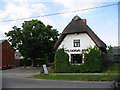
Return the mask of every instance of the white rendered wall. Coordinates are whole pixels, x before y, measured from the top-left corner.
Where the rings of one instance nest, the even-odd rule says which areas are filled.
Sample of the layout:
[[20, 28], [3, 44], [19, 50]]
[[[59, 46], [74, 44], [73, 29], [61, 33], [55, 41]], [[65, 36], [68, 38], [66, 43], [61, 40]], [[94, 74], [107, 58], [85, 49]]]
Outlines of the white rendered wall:
[[[95, 44], [92, 40], [87, 33], [81, 33], [79, 34], [71, 34], [67, 35], [59, 46], [58, 49], [63, 48], [66, 50], [80, 49], [80, 51], [83, 51], [81, 50], [86, 49], [90, 47], [90, 46], [93, 47], [95, 46]], [[74, 47], [74, 40], [76, 39], [80, 39], [80, 47]], [[69, 62], [71, 59], [71, 55], [69, 54], [80, 54], [81, 52], [67, 52], [69, 56]]]

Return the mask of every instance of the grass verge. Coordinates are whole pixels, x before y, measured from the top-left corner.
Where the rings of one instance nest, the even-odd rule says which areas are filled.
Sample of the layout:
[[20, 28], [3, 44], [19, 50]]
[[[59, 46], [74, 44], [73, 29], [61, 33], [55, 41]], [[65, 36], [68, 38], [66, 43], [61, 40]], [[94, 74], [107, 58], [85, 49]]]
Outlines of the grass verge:
[[120, 77], [120, 75], [62, 75], [53, 74], [49, 75], [36, 75], [32, 76], [33, 78], [46, 79], [59, 80], [66, 80], [79, 81], [113, 81], [118, 80], [118, 77]]

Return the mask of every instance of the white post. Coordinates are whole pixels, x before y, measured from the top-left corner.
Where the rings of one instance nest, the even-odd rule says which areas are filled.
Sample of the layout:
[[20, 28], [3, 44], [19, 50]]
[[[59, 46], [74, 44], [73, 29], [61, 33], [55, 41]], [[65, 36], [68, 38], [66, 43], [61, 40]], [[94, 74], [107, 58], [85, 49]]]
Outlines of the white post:
[[43, 65], [44, 74], [48, 74], [48, 70], [46, 66], [47, 65]]

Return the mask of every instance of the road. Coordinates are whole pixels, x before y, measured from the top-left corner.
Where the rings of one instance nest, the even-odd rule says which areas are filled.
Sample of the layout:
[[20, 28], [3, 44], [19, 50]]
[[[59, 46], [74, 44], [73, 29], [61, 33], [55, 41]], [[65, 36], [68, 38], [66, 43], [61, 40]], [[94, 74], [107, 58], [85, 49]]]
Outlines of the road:
[[78, 81], [71, 81], [55, 80], [47, 80], [37, 79], [27, 78], [13, 77], [3, 76], [3, 88], [111, 88], [112, 83], [110, 82], [86, 82], [80, 81], [82, 82]]
[[[113, 82], [94, 82], [78, 81], [73, 81], [57, 80], [52, 80], [36, 79], [30, 78], [30, 76], [28, 77], [23, 77], [23, 75], [20, 76], [21, 73], [16, 72], [18, 73], [13, 72], [15, 73], [11, 73], [12, 71], [11, 72], [7, 71], [8, 72], [3, 72], [2, 79], [2, 84], [3, 88], [107, 88], [104, 90], [108, 89], [106, 90], [111, 90], [111, 85], [112, 87]], [[25, 74], [24, 71], [23, 74]]]

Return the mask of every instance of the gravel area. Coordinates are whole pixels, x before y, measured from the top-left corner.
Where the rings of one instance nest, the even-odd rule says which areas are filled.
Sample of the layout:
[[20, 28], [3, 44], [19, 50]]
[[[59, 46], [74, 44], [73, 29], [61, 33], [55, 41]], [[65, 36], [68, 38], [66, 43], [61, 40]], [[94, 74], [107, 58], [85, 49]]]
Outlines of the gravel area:
[[15, 67], [15, 68], [4, 70], [2, 71], [2, 75], [6, 75], [9, 76], [7, 75], [11, 76], [16, 77], [14, 76], [25, 77], [31, 77], [31, 76], [36, 74], [40, 74], [40, 68], [38, 67], [25, 67], [27, 68], [21, 67]]

